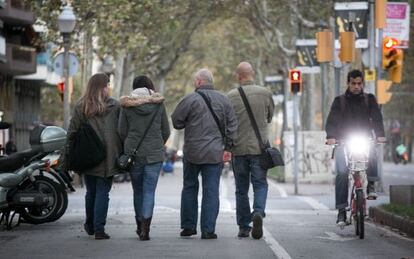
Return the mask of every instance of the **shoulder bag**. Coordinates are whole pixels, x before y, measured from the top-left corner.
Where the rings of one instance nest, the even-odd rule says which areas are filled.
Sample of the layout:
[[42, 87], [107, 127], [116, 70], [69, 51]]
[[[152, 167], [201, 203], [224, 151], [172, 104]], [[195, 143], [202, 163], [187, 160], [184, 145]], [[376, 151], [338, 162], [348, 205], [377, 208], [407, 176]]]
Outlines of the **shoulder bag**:
[[68, 169], [79, 172], [93, 168], [103, 161], [106, 157], [106, 147], [93, 128], [89, 123], [86, 117], [83, 117], [81, 124], [77, 131], [75, 132], [72, 140], [69, 145], [69, 153], [68, 157], [69, 163]]
[[222, 136], [225, 151], [230, 149], [232, 145], [232, 141], [231, 139], [227, 137], [226, 132], [221, 125], [219, 120], [216, 114], [215, 114], [210, 102], [205, 94], [199, 91], [196, 91], [203, 99], [208, 107], [213, 117]]
[[260, 148], [262, 153], [261, 152], [260, 166], [265, 170], [278, 166], [283, 166], [284, 162], [281, 154], [279, 150], [275, 147], [271, 147], [268, 140], [265, 145], [263, 142], [256, 121], [253, 115], [251, 108], [244, 91], [241, 86], [238, 89], [247, 112], [251, 123], [259, 143]]

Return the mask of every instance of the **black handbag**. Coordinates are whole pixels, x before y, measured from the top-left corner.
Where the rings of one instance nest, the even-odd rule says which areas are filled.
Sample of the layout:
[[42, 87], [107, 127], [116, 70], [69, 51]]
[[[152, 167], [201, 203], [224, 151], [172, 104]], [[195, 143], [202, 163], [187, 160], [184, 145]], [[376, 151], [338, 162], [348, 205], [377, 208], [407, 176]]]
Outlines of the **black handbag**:
[[257, 124], [246, 96], [241, 86], [238, 89], [241, 96], [250, 120], [251, 124], [253, 128], [259, 143], [260, 148], [262, 153], [261, 152], [260, 166], [265, 170], [278, 166], [284, 166], [284, 161], [282, 155], [278, 149], [274, 147], [271, 147], [269, 141], [266, 141], [266, 144], [263, 143]]
[[132, 155], [125, 154], [125, 153], [120, 155], [117, 161], [118, 168], [124, 171], [130, 171], [131, 167], [133, 166], [135, 157], [137, 152], [139, 148], [146, 136], [161, 106], [159, 104], [148, 126], [145, 131], [143, 136], [140, 140]]
[[79, 172], [93, 168], [103, 161], [106, 157], [106, 147], [98, 136], [95, 131], [89, 123], [85, 117], [81, 124], [81, 125], [78, 129], [74, 134], [72, 141], [70, 142], [69, 149], [70, 152], [68, 156], [69, 163], [68, 169]]

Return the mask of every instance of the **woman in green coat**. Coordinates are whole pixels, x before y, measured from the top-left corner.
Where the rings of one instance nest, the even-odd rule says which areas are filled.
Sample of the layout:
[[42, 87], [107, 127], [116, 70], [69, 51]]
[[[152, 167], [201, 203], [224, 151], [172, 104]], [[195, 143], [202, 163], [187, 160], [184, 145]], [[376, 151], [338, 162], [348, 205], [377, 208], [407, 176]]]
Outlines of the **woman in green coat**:
[[99, 73], [94, 75], [90, 78], [85, 92], [75, 107], [73, 116], [70, 123], [68, 131], [68, 142], [66, 146], [66, 151], [69, 156], [70, 152], [70, 145], [73, 140], [75, 134], [85, 119], [92, 127], [104, 145], [106, 150], [106, 158], [93, 168], [79, 172], [83, 175], [86, 188], [85, 202], [86, 216], [86, 221], [84, 225], [85, 231], [90, 235], [95, 235], [95, 239], [109, 239], [110, 237], [105, 231], [105, 226], [107, 215], [109, 200], [109, 192], [112, 185], [113, 175], [118, 173], [116, 162], [122, 148], [122, 144], [117, 129], [120, 108], [119, 101], [109, 97], [109, 77], [103, 73]]
[[135, 215], [137, 226], [137, 233], [141, 240], [149, 240], [149, 233], [155, 200], [155, 192], [164, 157], [163, 152], [164, 145], [170, 134], [170, 130], [165, 108], [164, 103], [164, 97], [155, 91], [152, 81], [147, 76], [140, 76], [134, 79], [133, 86], [133, 90], [129, 96], [121, 97], [120, 101], [122, 108], [119, 123], [119, 131], [124, 144], [124, 153], [130, 155], [134, 155], [134, 150], [138, 147], [133, 165], [130, 172], [134, 195], [134, 201]]

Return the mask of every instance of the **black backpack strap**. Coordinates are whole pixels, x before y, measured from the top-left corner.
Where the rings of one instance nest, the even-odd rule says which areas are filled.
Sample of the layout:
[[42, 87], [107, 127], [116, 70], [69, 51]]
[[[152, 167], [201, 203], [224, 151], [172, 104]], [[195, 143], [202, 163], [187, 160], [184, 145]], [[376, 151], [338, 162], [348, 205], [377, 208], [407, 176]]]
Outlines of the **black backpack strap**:
[[224, 131], [220, 125], [220, 122], [217, 116], [214, 112], [212, 108], [211, 103], [208, 99], [208, 98], [205, 94], [200, 91], [196, 91], [196, 93], [197, 93], [202, 97], [211, 113], [223, 138], [223, 140], [225, 135]]
[[156, 109], [156, 110], [153, 115], [150, 122], [145, 131], [143, 137], [142, 137], [133, 153], [134, 155], [135, 156], [139, 148], [146, 136], [155, 119], [155, 118], [158, 113], [158, 111], [159, 111], [162, 104], [159, 104]]
[[253, 115], [250, 105], [243, 89], [241, 88], [243, 87], [238, 87], [238, 90], [240, 94], [245, 107], [249, 117], [251, 124], [251, 125], [253, 128], [259, 143], [260, 148], [263, 152], [265, 150], [265, 146], [263, 142], [258, 128], [257, 123]]

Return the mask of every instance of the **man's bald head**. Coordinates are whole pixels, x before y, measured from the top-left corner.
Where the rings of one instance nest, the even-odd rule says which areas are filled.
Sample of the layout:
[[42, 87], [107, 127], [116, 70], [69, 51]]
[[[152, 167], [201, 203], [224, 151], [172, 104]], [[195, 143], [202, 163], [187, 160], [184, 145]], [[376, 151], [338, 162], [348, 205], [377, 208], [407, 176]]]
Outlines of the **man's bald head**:
[[237, 79], [239, 82], [248, 81], [253, 81], [254, 77], [254, 71], [250, 63], [246, 62], [241, 62], [237, 67], [236, 69]]

